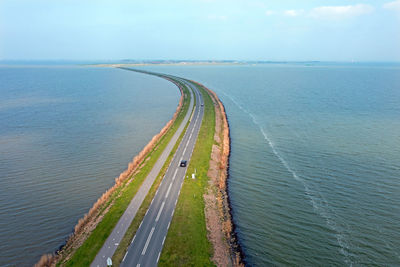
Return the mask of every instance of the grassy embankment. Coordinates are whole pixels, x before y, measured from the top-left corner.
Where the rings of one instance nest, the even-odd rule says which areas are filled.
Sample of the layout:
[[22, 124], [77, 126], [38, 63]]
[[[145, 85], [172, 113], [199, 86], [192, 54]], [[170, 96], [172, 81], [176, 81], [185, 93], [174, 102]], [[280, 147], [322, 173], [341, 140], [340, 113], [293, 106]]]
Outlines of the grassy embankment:
[[215, 112], [213, 103], [210, 96], [201, 86], [197, 86], [203, 95], [204, 103], [204, 115], [198, 138], [188, 168], [187, 173], [189, 177], [196, 171], [196, 179], [186, 178], [182, 187], [180, 195], [160, 259], [159, 266], [215, 266], [210, 260], [213, 252], [212, 246], [207, 237], [206, 221], [204, 212], [205, 206], [203, 196], [207, 187], [209, 178], [207, 176], [212, 149], [214, 143], [215, 123]]
[[[140, 187], [142, 183], [165, 148], [180, 125], [188, 110], [190, 101], [190, 95], [186, 86], [183, 86], [184, 100], [182, 108], [173, 124], [166, 134], [162, 137], [154, 148], [145, 159], [139, 169], [131, 178], [126, 180], [123, 186], [119, 187], [112, 195], [103, 209], [110, 208], [101, 221], [84, 242], [75, 252], [71, 258], [66, 262], [60, 261], [58, 265], [73, 266], [89, 266], [124, 212], [132, 199]], [[155, 184], [159, 183], [159, 178], [152, 188], [151, 192], [154, 190]], [[142, 212], [142, 207], [138, 213], [138, 214]], [[110, 207], [107, 207], [112, 203], [114, 204]], [[165, 172], [164, 167], [161, 173]]]

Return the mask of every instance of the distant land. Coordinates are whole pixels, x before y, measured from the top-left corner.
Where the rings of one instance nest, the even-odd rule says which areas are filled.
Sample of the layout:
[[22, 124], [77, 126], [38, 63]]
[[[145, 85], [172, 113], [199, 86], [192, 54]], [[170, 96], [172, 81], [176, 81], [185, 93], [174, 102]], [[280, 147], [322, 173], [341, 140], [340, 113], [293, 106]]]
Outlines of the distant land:
[[18, 67], [23, 66], [46, 66], [85, 65], [83, 66], [92, 65], [102, 67], [135, 66], [166, 65], [175, 66], [179, 66], [202, 65], [206, 66], [217, 65], [251, 65], [274, 64], [284, 64], [307, 65], [311, 66], [314, 65], [335, 65], [340, 64], [369, 65], [371, 64], [400, 65], [400, 62], [394, 61], [383, 61], [379, 62], [367, 61], [323, 61], [315, 60], [293, 61], [289, 61], [281, 60], [283, 61], [261, 60], [176, 60], [172, 59], [164, 60], [160, 59], [148, 60], [132, 59], [110, 60], [66, 60], [60, 59], [58, 60], [0, 60], [0, 66], [8, 66], [6, 67], [14, 66]]

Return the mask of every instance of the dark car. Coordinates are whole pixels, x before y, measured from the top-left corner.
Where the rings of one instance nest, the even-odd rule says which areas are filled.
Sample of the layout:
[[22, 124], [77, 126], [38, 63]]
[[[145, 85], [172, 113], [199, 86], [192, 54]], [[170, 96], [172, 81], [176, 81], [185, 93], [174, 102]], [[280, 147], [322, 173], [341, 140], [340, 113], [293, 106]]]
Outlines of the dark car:
[[180, 167], [186, 167], [187, 165], [187, 161], [186, 160], [182, 160], [180, 164]]

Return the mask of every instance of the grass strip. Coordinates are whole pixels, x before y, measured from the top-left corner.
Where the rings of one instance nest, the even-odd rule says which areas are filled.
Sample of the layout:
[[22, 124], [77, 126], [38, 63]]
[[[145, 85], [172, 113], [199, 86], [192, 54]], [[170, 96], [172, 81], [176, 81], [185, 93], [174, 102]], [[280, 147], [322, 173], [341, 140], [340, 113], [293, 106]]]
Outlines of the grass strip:
[[198, 138], [188, 168], [187, 173], [189, 177], [196, 171], [196, 179], [185, 179], [170, 227], [168, 232], [163, 250], [159, 262], [159, 266], [215, 266], [210, 260], [213, 252], [212, 245], [207, 238], [206, 220], [204, 211], [205, 205], [203, 197], [208, 183], [207, 173], [209, 168], [209, 163], [214, 142], [215, 122], [215, 112], [213, 103], [208, 93], [202, 87], [197, 86], [203, 96], [204, 102], [204, 115]]
[[125, 182], [125, 184], [113, 194], [113, 199], [108, 202], [115, 201], [101, 221], [84, 242], [75, 252], [71, 259], [65, 262], [65, 266], [89, 266], [103, 245], [105, 241], [110, 234], [143, 182], [157, 160], [165, 148], [180, 125], [188, 110], [190, 101], [190, 94], [187, 88], [183, 85], [183, 91], [185, 96], [182, 108], [173, 124], [166, 134], [162, 137], [154, 149], [150, 152], [139, 172], [134, 175], [134, 177], [130, 183]]

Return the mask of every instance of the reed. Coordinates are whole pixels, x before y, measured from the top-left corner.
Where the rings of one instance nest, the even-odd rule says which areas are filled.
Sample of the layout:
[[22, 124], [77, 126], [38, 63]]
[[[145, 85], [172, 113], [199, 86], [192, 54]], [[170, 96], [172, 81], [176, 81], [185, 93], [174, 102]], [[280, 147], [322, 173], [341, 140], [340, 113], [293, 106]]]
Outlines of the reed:
[[44, 254], [46, 255], [42, 255], [40, 259], [34, 266], [35, 267], [48, 267], [52, 266], [52, 264], [54, 260], [54, 255], [50, 254]]

